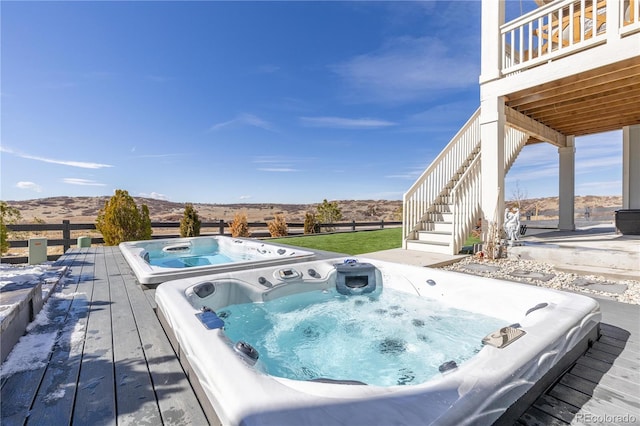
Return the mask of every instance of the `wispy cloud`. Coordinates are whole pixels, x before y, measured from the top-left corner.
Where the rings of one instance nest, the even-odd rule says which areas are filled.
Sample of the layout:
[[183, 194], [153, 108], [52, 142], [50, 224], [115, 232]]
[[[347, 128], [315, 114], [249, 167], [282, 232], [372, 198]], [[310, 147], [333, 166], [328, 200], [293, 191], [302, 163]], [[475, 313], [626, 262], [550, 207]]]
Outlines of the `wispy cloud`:
[[136, 155], [132, 158], [149, 158], [154, 159], [165, 158], [169, 158], [183, 156], [188, 155], [185, 153], [168, 153], [166, 154], [146, 154]]
[[464, 50], [452, 49], [445, 43], [433, 37], [398, 37], [390, 40], [376, 51], [360, 55], [338, 64], [331, 66], [332, 70], [340, 76], [359, 100], [400, 103], [424, 98], [431, 94], [449, 89], [459, 89], [471, 87], [478, 83], [479, 65], [478, 59]]
[[259, 171], [268, 172], [277, 172], [281, 173], [292, 172], [299, 172], [300, 170], [292, 168], [282, 167], [272, 167], [268, 168], [260, 168], [256, 169]]
[[264, 156], [257, 156], [252, 158], [252, 163], [263, 164], [274, 164], [291, 163], [302, 162], [315, 161], [317, 158], [309, 157], [293, 157], [273, 155], [266, 155]]
[[576, 161], [576, 173], [591, 173], [596, 170], [609, 169], [614, 167], [622, 169], [622, 156], [608, 156], [608, 157], [580, 159], [580, 161]]
[[595, 172], [602, 172], [606, 170], [622, 170], [622, 131], [615, 131], [599, 134], [580, 137], [576, 141], [576, 174], [591, 174]]
[[275, 155], [273, 156], [257, 156], [252, 159], [252, 163], [260, 165], [256, 170], [264, 172], [286, 173], [291, 172], [298, 172], [302, 171], [298, 165], [302, 163], [307, 163], [317, 161], [317, 158], [311, 157], [292, 157]]
[[515, 168], [511, 169], [504, 179], [508, 182], [515, 182], [519, 180], [524, 181], [532, 181], [537, 179], [552, 178], [557, 179], [559, 172], [558, 165], [547, 165], [547, 166]]
[[273, 125], [267, 121], [255, 115], [246, 113], [241, 113], [231, 120], [226, 121], [217, 123], [213, 125], [209, 128], [209, 131], [216, 131], [227, 127], [246, 126], [255, 127], [270, 131], [274, 131]]
[[115, 167], [107, 164], [98, 163], [77, 161], [71, 160], [61, 160], [37, 156], [32, 155], [23, 153], [16, 152], [8, 148], [0, 147], [0, 152], [11, 154], [21, 158], [34, 160], [49, 163], [81, 168], [92, 169], [97, 169]]
[[421, 174], [425, 169], [421, 167], [415, 167], [415, 168], [398, 173], [390, 174], [384, 176], [385, 178], [392, 179], [402, 179], [415, 181]]
[[320, 117], [300, 117], [300, 120], [304, 126], [317, 127], [339, 128], [348, 129], [372, 129], [389, 127], [397, 124], [390, 121], [368, 118], [356, 118], [358, 119], [326, 116], [322, 116]]
[[39, 185], [33, 182], [27, 181], [21, 181], [16, 184], [17, 188], [26, 190], [30, 190], [36, 192], [42, 192], [42, 187]]
[[160, 200], [165, 200], [165, 201], [169, 200], [168, 196], [167, 195], [155, 192], [150, 192], [152, 193], [139, 193], [138, 195], [139, 197], [150, 198]]
[[611, 181], [599, 180], [601, 181], [596, 181], [580, 183], [576, 184], [576, 195], [618, 195], [621, 193], [622, 185], [622, 180], [609, 180]]
[[252, 196], [250, 195], [242, 195], [238, 197], [240, 200], [244, 200], [252, 198]]
[[106, 184], [94, 181], [94, 180], [83, 179], [77, 178], [64, 178], [63, 177], [62, 182], [67, 184], [83, 186], [106, 186]]
[[477, 100], [462, 100], [451, 102], [440, 102], [425, 110], [408, 116], [403, 131], [418, 131], [423, 132], [428, 131], [432, 133], [437, 132], [450, 133], [452, 137], [470, 117], [478, 106]]

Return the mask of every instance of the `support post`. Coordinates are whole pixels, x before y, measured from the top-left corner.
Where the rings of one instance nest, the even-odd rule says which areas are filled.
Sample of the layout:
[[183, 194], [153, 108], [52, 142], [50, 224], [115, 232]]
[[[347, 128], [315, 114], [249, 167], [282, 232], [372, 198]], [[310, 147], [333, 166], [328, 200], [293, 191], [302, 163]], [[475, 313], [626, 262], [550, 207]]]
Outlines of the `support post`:
[[68, 220], [64, 220], [62, 221], [63, 225], [63, 241], [64, 239], [63, 252], [65, 253], [70, 249], [71, 245], [70, 221]]
[[575, 136], [566, 136], [566, 147], [558, 148], [559, 158], [559, 219], [558, 228], [561, 230], [575, 230], [575, 222], [574, 218], [575, 204]]
[[500, 0], [496, 1], [481, 1], [481, 67], [480, 84], [499, 79], [501, 76], [502, 63], [501, 65], [502, 49], [500, 27], [505, 21], [505, 0]]
[[623, 155], [622, 180], [623, 186], [622, 195], [623, 209], [640, 209], [640, 125], [634, 125], [623, 127]]
[[505, 156], [504, 150], [505, 132], [505, 118], [504, 97], [490, 96], [482, 100], [480, 122], [481, 146], [481, 192], [482, 223], [483, 239], [487, 240], [489, 222], [495, 222], [497, 227], [501, 228], [503, 220], [504, 200]]

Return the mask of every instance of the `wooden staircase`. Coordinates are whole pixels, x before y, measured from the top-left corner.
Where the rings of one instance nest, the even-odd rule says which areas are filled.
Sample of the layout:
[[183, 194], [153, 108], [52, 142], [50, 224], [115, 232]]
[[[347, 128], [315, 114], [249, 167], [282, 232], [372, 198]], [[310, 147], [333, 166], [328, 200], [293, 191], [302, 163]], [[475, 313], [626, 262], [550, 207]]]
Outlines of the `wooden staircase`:
[[448, 254], [452, 252], [452, 239], [454, 232], [454, 197], [452, 193], [457, 184], [474, 160], [479, 161], [480, 151], [480, 145], [478, 144], [447, 184], [442, 190], [440, 195], [429, 210], [422, 219], [418, 228], [415, 232], [416, 236], [415, 239], [407, 241], [407, 249], [444, 253]]
[[[479, 121], [480, 109], [478, 109], [470, 119], [403, 197], [403, 222], [404, 248], [408, 249], [456, 255], [475, 226], [480, 215], [481, 178], [480, 174], [481, 156], [480, 129]], [[520, 151], [529, 138], [528, 134], [507, 126], [505, 137], [505, 173], [511, 167]]]

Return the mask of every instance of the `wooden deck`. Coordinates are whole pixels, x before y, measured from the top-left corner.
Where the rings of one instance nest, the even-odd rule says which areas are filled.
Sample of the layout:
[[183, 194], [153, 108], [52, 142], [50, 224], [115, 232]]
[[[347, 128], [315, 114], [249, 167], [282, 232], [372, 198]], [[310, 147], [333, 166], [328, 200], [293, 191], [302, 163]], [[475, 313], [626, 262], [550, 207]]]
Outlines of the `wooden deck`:
[[[62, 297], [49, 299], [51, 321], [42, 332], [56, 333], [58, 338], [48, 363], [36, 369], [12, 375], [1, 383], [0, 407], [0, 425], [94, 425], [127, 424], [144, 425], [205, 425], [207, 419], [169, 342], [153, 310], [153, 292], [142, 290], [117, 247], [95, 247], [70, 250], [57, 262], [71, 267], [70, 279], [59, 288]], [[601, 304], [603, 311], [602, 338], [536, 401], [516, 423], [522, 425], [559, 425], [640, 424], [640, 307], [603, 300]], [[71, 335], [80, 338], [59, 338]]]
[[0, 395], [1, 411], [0, 423], [4, 426], [29, 424], [36, 425], [121, 425], [202, 425], [207, 423], [204, 413], [153, 310], [152, 301], [140, 287], [117, 247], [97, 247], [71, 250], [57, 262], [71, 267], [71, 280], [59, 290], [67, 297], [52, 299], [48, 303], [54, 303], [50, 316], [52, 320], [48, 331], [59, 334], [81, 333], [85, 339], [58, 339], [47, 366], [16, 374], [3, 381]]
[[519, 425], [640, 425], [640, 306], [599, 299], [603, 316], [601, 326], [601, 336], [587, 352], [541, 396], [534, 403], [518, 421]]

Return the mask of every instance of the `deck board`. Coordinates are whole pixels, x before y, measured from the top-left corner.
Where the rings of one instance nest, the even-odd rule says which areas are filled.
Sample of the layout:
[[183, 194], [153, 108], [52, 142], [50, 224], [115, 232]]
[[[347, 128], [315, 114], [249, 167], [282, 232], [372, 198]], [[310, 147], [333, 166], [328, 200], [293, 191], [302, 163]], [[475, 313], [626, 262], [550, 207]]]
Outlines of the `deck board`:
[[161, 417], [157, 402], [155, 398], [151, 376], [147, 367], [138, 329], [125, 286], [125, 282], [121, 274], [111, 272], [119, 270], [114, 255], [106, 255], [106, 261], [110, 283], [112, 307], [113, 345], [114, 352], [115, 382], [118, 389], [116, 401], [118, 409], [117, 418], [119, 425], [155, 425], [161, 423]]
[[532, 405], [537, 409], [559, 420], [570, 423], [579, 410], [579, 408], [567, 402], [547, 394], [542, 396]]
[[[129, 281], [129, 285], [126, 288], [138, 330], [141, 330], [140, 337], [144, 354], [154, 385], [154, 389], [164, 424], [175, 425], [189, 425], [206, 424], [207, 420], [201, 407], [159, 321], [140, 286]], [[115, 257], [115, 264], [118, 268], [118, 273], [125, 274], [130, 270], [119, 250], [112, 248], [110, 255]]]
[[74, 420], [83, 424], [115, 424], [116, 405], [114, 383], [113, 352], [110, 292], [106, 266], [104, 257], [101, 250], [96, 256], [95, 265], [95, 276], [91, 287], [85, 288], [90, 298], [86, 335], [78, 385], [78, 392], [73, 416]]
[[72, 341], [72, 333], [83, 333], [86, 328], [88, 305], [88, 299], [84, 293], [78, 293], [82, 278], [93, 274], [93, 263], [95, 254], [83, 253], [77, 253], [73, 256], [69, 255], [67, 265], [80, 264], [76, 274], [71, 276], [72, 280], [65, 283], [63, 287], [58, 291], [71, 302], [64, 320], [65, 326], [61, 331], [66, 336], [58, 341], [53, 353], [38, 394], [31, 410], [28, 423], [36, 425], [49, 424], [70, 424], [75, 398], [75, 389], [68, 389], [68, 383], [77, 384], [82, 356], [83, 341]]
[[637, 349], [637, 335], [634, 328], [639, 312], [636, 307], [631, 309], [631, 314], [629, 318], [631, 332], [619, 327], [605, 323], [601, 324], [601, 335], [598, 340], [556, 383], [535, 401], [519, 420], [519, 424], [528, 426], [548, 424], [567, 425], [582, 425], [611, 424], [612, 420], [621, 419], [619, 423], [640, 424], [640, 384], [639, 359]]

